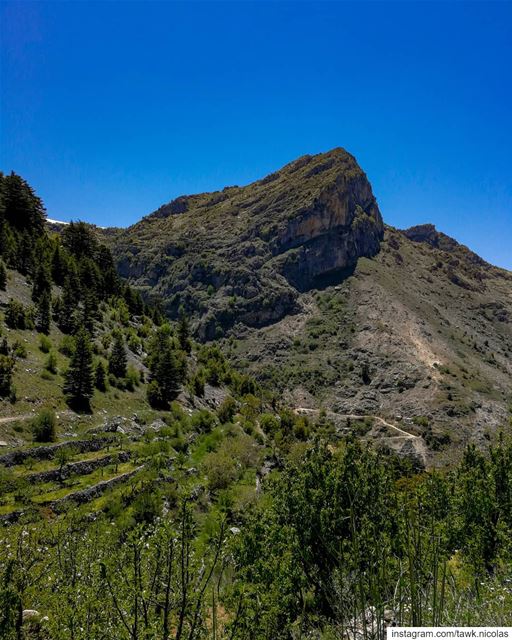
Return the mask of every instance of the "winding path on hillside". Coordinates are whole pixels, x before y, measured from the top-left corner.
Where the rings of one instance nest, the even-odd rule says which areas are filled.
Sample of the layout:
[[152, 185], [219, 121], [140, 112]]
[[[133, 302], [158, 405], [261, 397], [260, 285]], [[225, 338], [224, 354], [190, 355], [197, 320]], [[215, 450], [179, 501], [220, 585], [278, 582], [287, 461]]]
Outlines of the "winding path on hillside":
[[[0, 424], [6, 424], [19, 421], [26, 421], [32, 419], [37, 416], [37, 412], [32, 412], [32, 413], [16, 415], [17, 416], [10, 416], [0, 417]], [[66, 410], [58, 411], [56, 415], [57, 419], [63, 418], [71, 416], [75, 416], [78, 414], [68, 409], [64, 409]]]
[[[379, 416], [373, 415], [342, 414], [330, 411], [326, 411], [326, 417], [330, 415], [336, 418], [362, 420], [369, 418], [374, 420], [398, 433], [403, 437], [411, 439], [419, 439], [419, 436], [410, 433], [401, 428], [396, 426]], [[321, 410], [302, 407], [296, 408], [296, 412], [304, 414], [313, 414], [318, 415]]]
[[31, 413], [32, 414], [26, 414], [15, 416], [0, 417], [0, 424], [5, 424], [14, 422], [19, 421], [25, 421], [29, 419], [34, 417], [36, 415]]

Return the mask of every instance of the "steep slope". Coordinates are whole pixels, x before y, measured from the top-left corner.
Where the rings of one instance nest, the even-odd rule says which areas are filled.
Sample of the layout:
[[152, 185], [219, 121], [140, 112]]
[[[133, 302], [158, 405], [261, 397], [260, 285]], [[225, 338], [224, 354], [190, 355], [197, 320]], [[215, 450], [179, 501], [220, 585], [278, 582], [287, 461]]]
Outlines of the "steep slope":
[[[122, 275], [142, 289], [160, 295], [171, 318], [183, 304], [194, 320], [197, 334], [202, 339], [227, 336], [225, 347], [239, 366], [286, 395], [291, 404], [310, 412], [324, 406], [341, 424], [352, 416], [380, 416], [422, 440], [416, 443], [423, 452], [426, 443], [438, 461], [450, 457], [460, 444], [471, 439], [482, 442], [508, 423], [511, 375], [512, 325], [512, 275], [489, 264], [428, 224], [401, 231], [385, 229], [371, 187], [355, 159], [342, 149], [301, 158], [248, 187], [229, 187], [220, 192], [178, 198], [128, 229], [104, 234], [116, 254]], [[409, 447], [413, 441], [387, 429], [393, 448]], [[382, 436], [386, 429], [378, 421], [369, 435]]]
[[354, 267], [359, 257], [377, 254], [383, 231], [382, 219], [368, 180], [351, 155], [340, 148], [328, 153], [303, 157], [261, 180], [245, 187], [228, 187], [220, 192], [178, 198], [127, 230], [106, 234], [117, 257], [121, 275], [139, 287], [160, 295], [170, 316], [176, 316], [181, 304], [198, 319], [198, 335], [206, 340], [221, 335], [236, 323], [257, 327], [270, 324], [298, 310], [299, 292], [320, 286]]
[[[244, 330], [231, 346], [231, 353], [240, 366], [284, 391], [291, 403], [309, 409], [324, 407], [341, 416], [357, 414], [381, 416], [412, 434], [422, 436], [438, 462], [448, 459], [467, 441], [483, 442], [509, 423], [509, 407], [512, 370], [512, 274], [488, 264], [471, 252], [429, 225], [401, 232], [387, 227], [380, 253], [372, 259], [360, 259], [354, 273], [341, 284], [300, 295], [301, 312], [260, 331]], [[390, 443], [397, 448], [411, 443], [404, 440]], [[381, 425], [377, 425], [376, 435], [382, 435]]]

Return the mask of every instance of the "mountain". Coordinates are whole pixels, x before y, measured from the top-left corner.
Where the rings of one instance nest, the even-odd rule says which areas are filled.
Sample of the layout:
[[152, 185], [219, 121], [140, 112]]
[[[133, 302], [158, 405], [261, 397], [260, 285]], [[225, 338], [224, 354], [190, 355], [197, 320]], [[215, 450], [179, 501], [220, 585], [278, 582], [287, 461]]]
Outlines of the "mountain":
[[377, 416], [400, 430], [376, 422], [370, 434], [380, 439], [386, 430], [387, 442], [396, 449], [413, 449], [423, 460], [448, 461], [471, 439], [482, 444], [508, 422], [512, 365], [512, 274], [491, 265], [428, 223], [403, 231], [384, 226], [371, 186], [353, 156], [339, 148], [327, 153], [299, 158], [275, 173], [245, 187], [228, 187], [216, 193], [179, 197], [126, 230], [109, 231], [107, 236], [122, 275], [138, 288], [161, 297], [168, 315], [175, 318], [182, 304], [194, 319], [197, 336], [203, 340], [225, 337], [224, 347], [236, 364], [281, 393], [291, 405], [310, 413], [325, 408], [341, 426], [352, 416]]
[[300, 309], [300, 293], [339, 279], [341, 274], [349, 272], [361, 256], [371, 256], [377, 253], [383, 232], [382, 219], [368, 180], [351, 155], [340, 148], [329, 153], [303, 157], [261, 180], [244, 187], [228, 187], [219, 192], [181, 197], [162, 207], [132, 227], [110, 236], [111, 245], [117, 256], [120, 273], [140, 288], [162, 296], [170, 317], [176, 317], [181, 304], [198, 319], [198, 335], [205, 340], [218, 337], [237, 323], [253, 327], [267, 326]]
[[[240, 213], [228, 218], [218, 194], [179, 199], [129, 230], [105, 230], [82, 223], [49, 224], [42, 201], [21, 176], [0, 174], [0, 603], [0, 638], [33, 640], [100, 637], [259, 640], [291, 640], [295, 638], [383, 637], [387, 625], [506, 625], [511, 623], [512, 441], [492, 436], [508, 417], [511, 275], [490, 265], [428, 224], [401, 231], [384, 227], [369, 184], [352, 157], [340, 150], [292, 163], [267, 180], [231, 192]], [[179, 322], [170, 322], [117, 274], [113, 255], [101, 239], [114, 247], [119, 263], [142, 271], [131, 278], [151, 292], [170, 293], [163, 301]], [[450, 463], [440, 474], [427, 467]], [[220, 339], [208, 341], [211, 323]], [[203, 343], [190, 336], [191, 324]]]

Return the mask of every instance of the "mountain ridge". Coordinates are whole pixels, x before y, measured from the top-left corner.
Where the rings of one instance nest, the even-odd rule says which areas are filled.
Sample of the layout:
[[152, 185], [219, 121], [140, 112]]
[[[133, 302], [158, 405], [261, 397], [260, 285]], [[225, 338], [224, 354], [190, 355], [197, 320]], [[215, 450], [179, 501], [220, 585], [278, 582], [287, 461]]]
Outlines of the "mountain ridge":
[[181, 305], [198, 320], [198, 334], [203, 340], [217, 337], [238, 322], [251, 326], [265, 326], [296, 310], [298, 293], [320, 284], [324, 277], [330, 278], [351, 269], [362, 255], [375, 255], [383, 232], [383, 222], [369, 182], [353, 157], [341, 148], [328, 153], [302, 157], [270, 175], [245, 187], [228, 187], [219, 192], [179, 197], [125, 230], [109, 231], [108, 239], [117, 258], [121, 275], [136, 283], [140, 289], [157, 294], [163, 299], [166, 312], [176, 318]]
[[411, 421], [418, 434], [428, 442], [433, 459], [448, 459], [469, 440], [483, 442], [508, 423], [512, 348], [512, 273], [490, 264], [428, 222], [401, 231], [384, 224], [368, 179], [352, 155], [339, 148], [329, 153], [303, 157], [245, 187], [229, 187], [213, 193], [178, 197], [126, 230], [108, 230], [107, 241], [117, 259], [121, 274], [142, 291], [162, 297], [167, 315], [176, 318], [182, 305], [189, 314], [199, 340], [219, 339], [236, 365], [283, 394], [291, 406], [328, 410], [343, 415], [359, 414], [380, 415], [399, 425], [402, 420]]

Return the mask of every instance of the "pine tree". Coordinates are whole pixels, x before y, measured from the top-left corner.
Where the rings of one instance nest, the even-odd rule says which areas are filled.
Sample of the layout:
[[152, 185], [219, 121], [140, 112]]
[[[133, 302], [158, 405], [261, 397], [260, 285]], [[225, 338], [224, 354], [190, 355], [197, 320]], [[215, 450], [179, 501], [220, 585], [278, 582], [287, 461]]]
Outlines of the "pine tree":
[[53, 281], [59, 286], [63, 286], [67, 271], [67, 260], [64, 251], [61, 246], [59, 238], [57, 238], [55, 242], [51, 262], [51, 272]]
[[93, 290], [86, 290], [83, 299], [80, 317], [81, 317], [81, 323], [92, 335], [94, 328], [94, 320], [98, 318], [98, 300]]
[[0, 397], [6, 397], [10, 395], [12, 390], [12, 381], [15, 364], [15, 359], [11, 356], [2, 354], [0, 357]]
[[78, 272], [82, 291], [86, 291], [95, 295], [96, 297], [101, 291], [101, 275], [97, 264], [91, 258], [82, 257], [79, 262], [78, 267]]
[[123, 296], [129, 310], [132, 315], [142, 315], [144, 308], [144, 303], [142, 299], [141, 294], [133, 289], [127, 284], [124, 289]]
[[69, 274], [66, 278], [64, 283], [60, 305], [60, 311], [58, 323], [61, 330], [65, 333], [72, 333], [75, 327], [76, 312], [79, 298], [79, 291], [75, 288], [78, 284], [72, 274]]
[[45, 334], [49, 334], [51, 323], [51, 299], [49, 291], [45, 291], [40, 298], [37, 305], [37, 330]]
[[58, 323], [60, 321], [62, 304], [62, 300], [60, 296], [56, 296], [52, 301], [52, 312], [54, 321]]
[[75, 340], [75, 350], [72, 356], [69, 368], [66, 375], [64, 391], [67, 396], [69, 404], [79, 409], [87, 410], [90, 406], [90, 399], [93, 394], [93, 375], [92, 352], [91, 343], [89, 335], [85, 329], [81, 328], [77, 333]]
[[117, 273], [113, 257], [109, 249], [105, 245], [100, 245], [96, 262], [102, 277], [102, 296], [105, 297], [110, 295], [114, 295], [119, 293], [121, 289], [120, 279]]
[[184, 306], [180, 306], [179, 315], [179, 319], [177, 331], [178, 339], [182, 350], [188, 353], [191, 351], [190, 333], [189, 324], [188, 318], [183, 307]]
[[21, 273], [25, 275], [33, 272], [34, 260], [34, 239], [30, 232], [26, 229], [24, 229], [19, 236], [19, 240], [17, 243], [17, 255], [16, 266]]
[[36, 237], [44, 232], [46, 216], [45, 209], [41, 200], [35, 193], [28, 183], [13, 172], [4, 178], [4, 195], [5, 217], [8, 223], [18, 230], [28, 230], [30, 234]]
[[43, 262], [37, 267], [33, 283], [32, 294], [32, 300], [37, 303], [45, 294], [50, 295], [51, 293], [51, 288], [52, 284], [51, 279], [50, 265]]
[[0, 290], [4, 291], [6, 290], [7, 280], [7, 273], [5, 265], [3, 260], [0, 259]]
[[180, 389], [181, 376], [179, 369], [179, 365], [172, 348], [168, 345], [160, 354], [156, 364], [154, 378], [158, 385], [164, 401], [169, 402], [175, 399], [179, 393]]
[[10, 355], [11, 351], [6, 337], [4, 336], [0, 341], [0, 355], [6, 355], [4, 356]]
[[9, 267], [17, 267], [17, 260], [18, 250], [16, 237], [11, 228], [3, 218], [0, 218], [0, 253]]
[[64, 246], [75, 258], [79, 259], [83, 257], [94, 258], [98, 249], [99, 244], [91, 227], [82, 221], [72, 222], [63, 229], [62, 236], [62, 242]]
[[114, 342], [109, 359], [109, 373], [118, 378], [123, 378], [126, 376], [127, 366], [127, 357], [122, 334], [119, 331], [114, 336]]
[[99, 361], [96, 366], [95, 371], [95, 386], [98, 390], [103, 392], [106, 391], [106, 370], [104, 365], [102, 361]]

